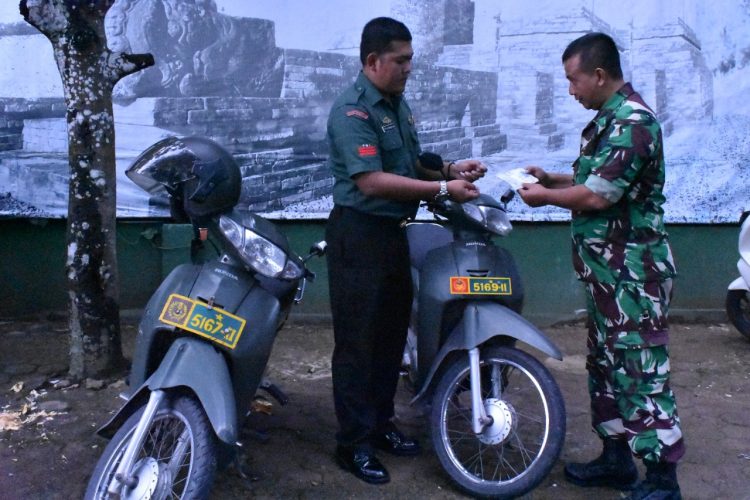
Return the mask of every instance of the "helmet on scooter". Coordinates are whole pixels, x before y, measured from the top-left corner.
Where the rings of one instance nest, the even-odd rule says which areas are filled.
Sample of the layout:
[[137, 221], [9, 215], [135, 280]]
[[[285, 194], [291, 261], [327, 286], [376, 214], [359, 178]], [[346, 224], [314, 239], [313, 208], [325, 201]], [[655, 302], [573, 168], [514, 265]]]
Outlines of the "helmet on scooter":
[[155, 195], [165, 189], [172, 200], [172, 208], [181, 211], [191, 219], [207, 217], [220, 214], [233, 208], [238, 203], [241, 187], [241, 174], [238, 166], [230, 154], [215, 142], [206, 138], [192, 136], [183, 138], [169, 137], [155, 143], [138, 156], [125, 173], [133, 182], [146, 191]]

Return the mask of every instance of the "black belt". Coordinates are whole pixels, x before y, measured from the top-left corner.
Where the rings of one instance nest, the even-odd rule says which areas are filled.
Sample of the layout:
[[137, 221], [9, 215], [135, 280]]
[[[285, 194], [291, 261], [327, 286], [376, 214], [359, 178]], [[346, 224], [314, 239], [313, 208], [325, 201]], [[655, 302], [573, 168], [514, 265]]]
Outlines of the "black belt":
[[360, 211], [350, 207], [335, 204], [331, 214], [349, 217], [362, 224], [381, 227], [394, 227], [403, 228], [410, 219], [409, 217], [403, 217], [399, 218], [388, 216], [378, 215]]

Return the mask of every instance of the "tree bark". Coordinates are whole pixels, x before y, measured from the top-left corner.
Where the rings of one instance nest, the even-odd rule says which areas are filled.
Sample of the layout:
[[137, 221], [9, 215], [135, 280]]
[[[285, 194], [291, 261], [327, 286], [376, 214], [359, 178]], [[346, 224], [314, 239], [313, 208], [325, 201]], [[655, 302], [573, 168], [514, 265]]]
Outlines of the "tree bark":
[[66, 272], [69, 294], [69, 323], [71, 336], [70, 375], [76, 379], [102, 375], [123, 365], [120, 331], [118, 270], [116, 252], [116, 191], [115, 136], [112, 103], [112, 92], [115, 84], [123, 77], [155, 64], [151, 54], [132, 55], [112, 52], [107, 47], [104, 19], [114, 0], [22, 0], [19, 5], [22, 17], [50, 40], [62, 81], [67, 109], [66, 114], [70, 171], [67, 228], [67, 251]]

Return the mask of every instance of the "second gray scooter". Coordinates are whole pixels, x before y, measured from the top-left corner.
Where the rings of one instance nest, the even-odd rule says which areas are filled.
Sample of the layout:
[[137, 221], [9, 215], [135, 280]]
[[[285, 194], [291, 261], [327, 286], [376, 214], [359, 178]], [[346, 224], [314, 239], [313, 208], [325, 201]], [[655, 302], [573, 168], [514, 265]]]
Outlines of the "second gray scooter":
[[510, 253], [493, 242], [494, 237], [507, 235], [513, 230], [506, 212], [506, 203], [514, 194], [510, 189], [500, 202], [486, 195], [466, 203], [437, 202], [429, 206], [437, 219], [433, 222], [415, 222], [407, 225], [414, 290], [414, 302], [404, 361], [408, 376], [417, 393], [413, 401], [427, 403], [433, 446], [443, 467], [460, 489], [474, 496], [507, 498], [519, 496], [533, 489], [546, 477], [560, 453], [565, 435], [565, 407], [558, 385], [542, 363], [516, 346], [519, 340], [554, 358], [562, 359], [560, 351], [541, 331], [520, 315], [523, 301], [523, 287], [518, 270]]
[[[239, 464], [240, 432], [258, 389], [264, 389], [283, 403], [284, 394], [265, 382], [264, 374], [275, 339], [293, 304], [302, 299], [305, 283], [315, 275], [305, 267], [307, 259], [296, 255], [283, 235], [274, 224], [253, 213], [236, 209], [241, 185], [240, 169], [228, 152], [212, 141], [201, 137], [167, 138], [158, 142], [142, 153], [125, 173], [140, 187], [153, 194], [168, 193], [174, 217], [190, 219], [200, 239], [216, 243], [217, 256], [178, 266], [163, 281], [147, 303], [139, 326], [125, 403], [98, 432], [110, 439], [90, 478], [86, 499], [123, 499], [208, 498], [217, 470], [234, 459]], [[325, 243], [315, 244], [309, 256], [324, 254]]]

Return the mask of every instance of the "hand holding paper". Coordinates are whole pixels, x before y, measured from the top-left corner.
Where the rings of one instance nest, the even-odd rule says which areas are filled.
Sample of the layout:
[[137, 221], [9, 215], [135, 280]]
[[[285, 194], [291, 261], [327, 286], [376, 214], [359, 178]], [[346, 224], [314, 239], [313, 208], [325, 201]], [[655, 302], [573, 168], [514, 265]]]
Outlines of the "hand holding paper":
[[521, 188], [524, 183], [537, 183], [539, 180], [535, 177], [527, 172], [525, 168], [516, 168], [496, 174], [497, 178], [501, 179], [509, 184], [513, 190], [517, 190]]

